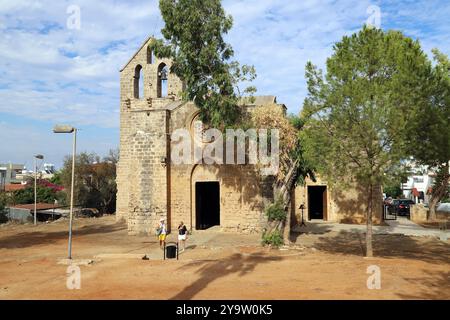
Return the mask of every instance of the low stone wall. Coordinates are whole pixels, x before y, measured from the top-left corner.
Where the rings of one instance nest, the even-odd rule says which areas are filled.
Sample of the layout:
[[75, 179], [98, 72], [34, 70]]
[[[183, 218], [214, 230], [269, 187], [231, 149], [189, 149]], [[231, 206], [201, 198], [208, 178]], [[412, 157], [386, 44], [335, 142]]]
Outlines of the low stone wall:
[[[428, 220], [429, 208], [427, 208], [422, 204], [415, 204], [417, 205], [412, 205], [410, 211], [410, 220], [414, 222], [423, 222]], [[440, 211], [436, 211], [436, 220], [445, 220], [450, 221], [450, 212]]]
[[418, 204], [414, 205], [411, 205], [410, 210], [410, 220], [414, 222], [422, 222], [427, 221], [428, 217], [428, 213], [429, 209], [427, 208], [422, 204]]

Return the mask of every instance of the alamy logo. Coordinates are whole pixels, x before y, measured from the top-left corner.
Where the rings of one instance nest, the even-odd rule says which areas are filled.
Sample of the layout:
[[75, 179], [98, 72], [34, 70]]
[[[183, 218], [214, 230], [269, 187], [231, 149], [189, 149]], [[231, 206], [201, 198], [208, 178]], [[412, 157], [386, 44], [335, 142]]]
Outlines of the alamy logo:
[[[223, 135], [220, 130], [212, 128], [204, 130], [202, 122], [196, 121], [193, 127], [193, 133], [186, 129], [178, 129], [173, 132], [171, 136], [172, 147], [171, 154], [171, 161], [174, 165], [189, 164], [205, 164], [209, 165], [218, 164], [235, 164], [239, 165], [246, 164], [258, 165], [262, 175], [277, 175], [279, 168], [279, 131], [276, 129], [249, 129], [245, 131], [241, 129], [227, 129], [225, 133], [225, 144]], [[224, 152], [224, 143], [225, 145], [225, 155]]]
[[68, 29], [73, 30], [73, 29], [80, 30], [81, 26], [81, 10], [79, 6], [77, 5], [69, 5], [71, 6], [67, 7], [66, 13], [70, 15], [67, 19], [66, 24]]
[[370, 290], [377, 289], [381, 289], [381, 272], [380, 267], [375, 265], [372, 265], [367, 267], [367, 274], [371, 274], [370, 275], [367, 280], [367, 288]]
[[67, 275], [66, 285], [67, 289], [72, 290], [77, 289], [81, 289], [81, 271], [79, 266], [75, 265], [69, 265], [66, 271]]
[[381, 10], [379, 6], [374, 5], [370, 5], [367, 9], [366, 13], [370, 15], [369, 16], [366, 21], [366, 25], [369, 27], [371, 27], [379, 29], [381, 28]]

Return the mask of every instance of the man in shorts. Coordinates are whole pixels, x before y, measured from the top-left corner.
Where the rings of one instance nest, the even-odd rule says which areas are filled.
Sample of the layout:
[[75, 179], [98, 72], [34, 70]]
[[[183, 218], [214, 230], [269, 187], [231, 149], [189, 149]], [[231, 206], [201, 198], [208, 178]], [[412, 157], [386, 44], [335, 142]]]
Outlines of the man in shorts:
[[162, 249], [164, 248], [167, 231], [165, 220], [164, 218], [161, 218], [157, 229], [158, 238], [159, 240], [161, 250]]

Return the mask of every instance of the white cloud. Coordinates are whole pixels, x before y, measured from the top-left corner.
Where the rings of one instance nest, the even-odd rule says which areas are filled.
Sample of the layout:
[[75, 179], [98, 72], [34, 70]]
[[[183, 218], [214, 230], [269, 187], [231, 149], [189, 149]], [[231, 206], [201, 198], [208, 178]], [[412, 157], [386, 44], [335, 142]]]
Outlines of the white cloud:
[[[160, 28], [160, 20], [156, 1], [139, 1], [120, 3], [113, 1], [95, 2], [85, 0], [72, 2], [66, 1], [30, 1], [10, 1], [0, 3], [0, 20], [3, 26], [0, 38], [0, 112], [5, 112], [38, 120], [65, 120], [77, 125], [96, 125], [102, 127], [118, 127], [119, 87], [119, 70], [146, 37], [152, 28], [152, 24]], [[81, 14], [81, 30], [71, 30], [66, 27], [66, 21], [69, 16], [66, 12], [67, 7], [72, 4], [79, 5]]]
[[[110, 128], [115, 135], [119, 124], [119, 69], [125, 64], [142, 42], [151, 34], [158, 36], [163, 23], [159, 14], [158, 1], [137, 0], [122, 2], [111, 0], [98, 1], [82, 0], [67, 1], [33, 0], [1, 0], [0, 5], [0, 113], [45, 122], [66, 122], [78, 126], [90, 126], [98, 128]], [[234, 17], [234, 27], [226, 37], [233, 46], [238, 60], [242, 63], [255, 65], [258, 75], [255, 82], [259, 94], [272, 94], [288, 106], [290, 112], [298, 112], [306, 95], [306, 85], [304, 77], [304, 67], [308, 59], [322, 68], [332, 52], [333, 43], [359, 29], [367, 19], [367, 8], [374, 4], [381, 7], [381, 27], [401, 29], [408, 35], [419, 38], [426, 52], [430, 52], [431, 48], [438, 47], [445, 53], [450, 53], [450, 25], [447, 21], [450, 14], [450, 3], [442, 1], [390, 1], [348, 0], [344, 1], [324, 0], [284, 1], [278, 0], [224, 0], [225, 10]], [[66, 11], [69, 5], [79, 5], [81, 15], [81, 30], [68, 30], [66, 23], [69, 16]]]
[[304, 78], [304, 66], [309, 59], [320, 66], [324, 65], [326, 57], [330, 55], [333, 43], [362, 26], [366, 18], [366, 9], [370, 3], [366, 1], [351, 2], [347, 1], [297, 1], [285, 2], [264, 0], [266, 1], [245, 1], [241, 2], [229, 1], [224, 2], [225, 7], [235, 18], [235, 25], [229, 36], [229, 40], [234, 46], [237, 58], [245, 63], [255, 65], [258, 75], [255, 83], [260, 94], [273, 94], [278, 96], [278, 101], [286, 104], [290, 112], [298, 113], [306, 93], [306, 84]]
[[[12, 125], [0, 120], [0, 141], [7, 142], [2, 144], [0, 151], [0, 163], [6, 162], [19, 163], [25, 164], [28, 168], [32, 168], [33, 158], [33, 154], [43, 154], [45, 158], [44, 162], [53, 163], [58, 167], [62, 167], [62, 162], [65, 155], [70, 155], [72, 151], [72, 137], [68, 134], [54, 134], [50, 125], [41, 126], [37, 127], [26, 124]], [[118, 137], [117, 133], [113, 135], [106, 133], [102, 130], [95, 135], [88, 129], [79, 131], [77, 137], [77, 153], [84, 152], [94, 152], [102, 156], [107, 155], [108, 151], [117, 147]]]

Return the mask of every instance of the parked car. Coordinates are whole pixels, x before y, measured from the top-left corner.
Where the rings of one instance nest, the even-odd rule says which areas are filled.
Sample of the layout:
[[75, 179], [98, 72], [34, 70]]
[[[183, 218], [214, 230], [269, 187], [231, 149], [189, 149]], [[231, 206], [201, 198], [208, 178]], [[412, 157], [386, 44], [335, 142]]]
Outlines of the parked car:
[[80, 217], [100, 217], [101, 215], [98, 209], [94, 208], [83, 208], [77, 212], [77, 216]]
[[412, 200], [408, 199], [396, 199], [392, 201], [392, 204], [389, 212], [397, 214], [399, 216], [409, 216], [410, 214], [410, 206], [416, 203]]

